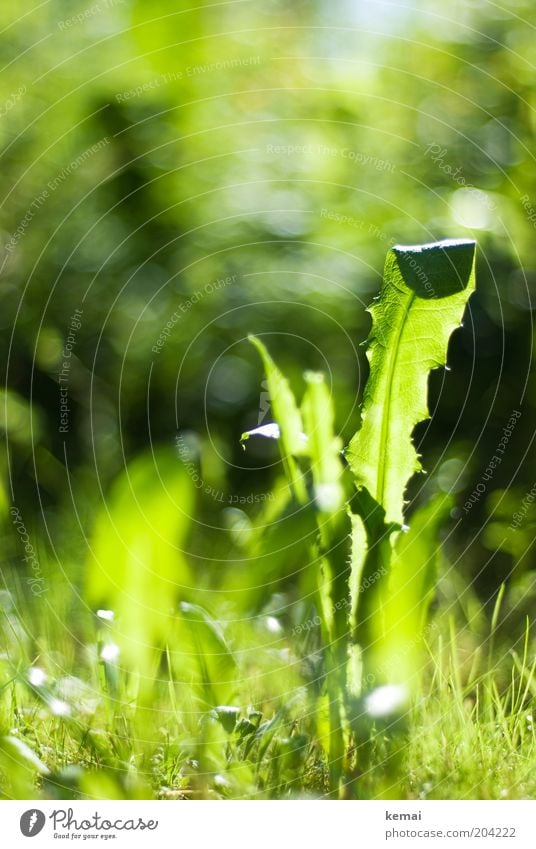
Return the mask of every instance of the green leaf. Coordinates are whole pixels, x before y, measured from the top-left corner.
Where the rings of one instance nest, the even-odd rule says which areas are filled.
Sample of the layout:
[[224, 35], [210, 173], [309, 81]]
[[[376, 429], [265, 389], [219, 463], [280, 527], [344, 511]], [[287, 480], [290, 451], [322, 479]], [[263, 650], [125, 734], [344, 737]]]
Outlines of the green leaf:
[[340, 439], [334, 435], [334, 417], [332, 401], [322, 373], [306, 372], [304, 376], [307, 384], [307, 388], [302, 405], [302, 412], [307, 438], [308, 451], [311, 463], [311, 470], [313, 479], [315, 504], [321, 512], [334, 512], [342, 506], [344, 495], [341, 479], [343, 468], [341, 457], [342, 444]]
[[449, 495], [440, 493], [418, 509], [412, 517], [408, 531], [397, 535], [391, 562], [391, 572], [389, 580], [389, 596], [386, 608], [389, 613], [386, 621], [405, 621], [404, 629], [408, 637], [416, 635], [425, 627], [429, 608], [435, 593], [441, 548], [439, 541], [440, 529], [445, 526], [453, 502]]
[[263, 343], [256, 336], [249, 336], [248, 338], [260, 354], [267, 379], [273, 417], [280, 429], [280, 434], [283, 450], [286, 455], [299, 456], [306, 453], [306, 442], [304, 438], [303, 427], [300, 412], [293, 393], [286, 379], [275, 364]]
[[179, 680], [187, 681], [194, 687], [207, 707], [215, 708], [221, 704], [221, 700], [227, 700], [231, 698], [236, 688], [236, 678], [237, 664], [232, 651], [227, 642], [221, 624], [199, 605], [181, 601], [176, 625], [175, 638], [171, 643], [168, 653], [172, 666]]
[[366, 488], [374, 500], [385, 510], [385, 523], [403, 525], [404, 494], [409, 478], [422, 467], [412, 441], [412, 431], [417, 423], [429, 417], [427, 402], [428, 377], [430, 370], [445, 365], [449, 336], [460, 323], [468, 299], [475, 286], [474, 269], [475, 241], [446, 241], [419, 246], [395, 246], [387, 255], [384, 278], [379, 297], [370, 309], [373, 321], [367, 354], [370, 364], [370, 374], [364, 394], [361, 426], [348, 447], [347, 456], [358, 486]]
[[[342, 442], [335, 434], [333, 404], [322, 373], [306, 372], [304, 376], [307, 386], [302, 405], [302, 414], [307, 436], [315, 508], [318, 512], [317, 520], [319, 532], [318, 553], [320, 570], [318, 576], [318, 603], [322, 615], [324, 635], [332, 653], [345, 654], [345, 640], [347, 629], [349, 591], [348, 584], [349, 568], [348, 564], [350, 533], [351, 527], [349, 518], [343, 508], [345, 495], [342, 483], [343, 465], [341, 457]], [[340, 659], [332, 665], [341, 667], [345, 662]]]
[[439, 539], [440, 530], [445, 524], [452, 505], [452, 497], [441, 492], [418, 509], [412, 517], [408, 531], [397, 534], [392, 552], [388, 580], [383, 586], [382, 598], [378, 599], [377, 610], [379, 614], [373, 620], [374, 667], [377, 671], [377, 683], [408, 682], [415, 671], [422, 667], [423, 636], [426, 627], [430, 605], [435, 593], [441, 550]]
[[235, 730], [240, 712], [240, 708], [233, 706], [222, 705], [215, 708], [212, 715], [218, 720], [226, 732], [230, 734]]
[[0, 738], [0, 756], [4, 759], [10, 770], [19, 769], [24, 772], [35, 774], [46, 775], [50, 772], [47, 767], [29, 746], [29, 745], [22, 740], [9, 734], [8, 736]]
[[26, 742], [12, 735], [0, 736], [0, 774], [2, 778], [2, 798], [26, 799], [39, 798], [39, 792], [37, 788], [37, 781], [38, 777], [45, 778], [49, 773], [49, 769]]
[[182, 550], [182, 543], [189, 528], [193, 507], [193, 485], [182, 463], [171, 449], [163, 449], [136, 457], [113, 484], [110, 494], [98, 515], [92, 536], [87, 586], [88, 599], [94, 607], [109, 607], [116, 612], [116, 622], [112, 630], [114, 638], [120, 646], [123, 658], [148, 676], [153, 669], [159, 651], [166, 642], [179, 598], [194, 582]]

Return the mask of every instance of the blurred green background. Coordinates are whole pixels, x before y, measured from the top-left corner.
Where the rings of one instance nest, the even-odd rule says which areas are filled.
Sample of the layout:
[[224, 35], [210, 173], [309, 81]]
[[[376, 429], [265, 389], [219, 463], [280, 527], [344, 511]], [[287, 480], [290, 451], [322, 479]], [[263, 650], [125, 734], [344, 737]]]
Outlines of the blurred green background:
[[[486, 593], [513, 567], [507, 551], [494, 555], [501, 529], [483, 530], [492, 489], [510, 489], [498, 521], [509, 518], [534, 479], [531, 321], [535, 226], [534, 99], [530, 2], [515, 2], [506, 11], [486, 2], [456, 2], [443, 11], [433, 3], [400, 5], [380, 2], [233, 2], [195, 7], [178, 2], [103, 2], [85, 5], [55, 1], [42, 5], [3, 3], [1, 98], [2, 353], [7, 379], [4, 429], [15, 502], [29, 512], [42, 532], [83, 546], [83, 529], [112, 477], [152, 442], [174, 446], [179, 429], [203, 467], [202, 480], [225, 498], [265, 492], [277, 470], [275, 448], [261, 441], [244, 454], [237, 438], [267, 412], [260, 366], [244, 339], [248, 332], [260, 333], [298, 384], [304, 367], [328, 371], [341, 433], [346, 441], [359, 423], [356, 399], [367, 372], [362, 347], [370, 321], [364, 309], [377, 291], [388, 246], [470, 235], [479, 241], [478, 293], [450, 349], [451, 372], [434, 374], [431, 384], [433, 419], [416, 432], [429, 477], [415, 480], [412, 498], [439, 479], [457, 491], [460, 507], [478, 484], [514, 408], [523, 412], [502, 464], [454, 533], [465, 574], [477, 575]], [[223, 503], [208, 494], [198, 509], [221, 528]], [[62, 385], [63, 351], [71, 331], [74, 338]], [[61, 420], [61, 387], [69, 410]], [[75, 310], [81, 310], [79, 329], [71, 327]], [[516, 569], [530, 569], [530, 555]]]
[[[58, 618], [76, 640], [79, 610], [88, 615], [99, 602], [99, 589], [87, 590], [88, 535], [109, 503], [111, 483], [127, 464], [154, 448], [168, 474], [176, 459], [184, 461], [193, 486], [184, 499], [189, 529], [182, 531], [182, 581], [209, 604], [216, 592], [220, 612], [232, 616], [284, 606], [286, 582], [262, 585], [262, 563], [248, 576], [240, 548], [276, 495], [271, 489], [280, 474], [277, 446], [259, 439], [242, 451], [239, 434], [271, 418], [261, 366], [246, 338], [249, 332], [260, 335], [299, 391], [306, 367], [327, 372], [341, 437], [347, 442], [359, 423], [358, 403], [367, 372], [363, 346], [371, 321], [365, 309], [379, 289], [385, 255], [390, 245], [469, 236], [478, 239], [478, 290], [449, 350], [450, 370], [433, 373], [430, 385], [432, 418], [415, 431], [427, 475], [414, 479], [408, 496], [413, 507], [440, 489], [454, 492], [457, 503], [443, 537], [448, 560], [441, 597], [470, 609], [471, 592], [490, 605], [504, 580], [515, 627], [532, 611], [536, 587], [533, 545], [536, 515], [531, 502], [515, 535], [509, 525], [535, 480], [532, 294], [535, 277], [536, 179], [533, 3], [517, 0], [504, 8], [483, 0], [397, 4], [372, 0], [264, 0], [200, 4], [169, 0], [24, 3], [4, 0], [0, 14], [0, 205], [2, 361], [6, 363], [2, 452], [4, 582], [7, 590], [31, 572], [7, 511], [15, 503], [39, 557], [51, 564]], [[493, 475], [483, 478], [514, 410], [521, 412]], [[464, 509], [477, 485], [485, 489]]]

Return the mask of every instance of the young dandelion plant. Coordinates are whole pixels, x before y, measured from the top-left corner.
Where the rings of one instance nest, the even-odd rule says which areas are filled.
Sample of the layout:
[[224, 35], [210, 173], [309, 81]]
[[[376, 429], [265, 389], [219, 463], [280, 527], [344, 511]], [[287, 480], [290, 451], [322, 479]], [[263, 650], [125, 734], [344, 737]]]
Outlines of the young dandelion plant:
[[450, 335], [461, 323], [466, 304], [475, 287], [475, 241], [447, 240], [418, 246], [395, 246], [388, 252], [381, 291], [370, 308], [373, 326], [366, 346], [370, 369], [362, 401], [360, 426], [342, 455], [340, 441], [335, 433], [332, 402], [322, 374], [306, 373], [306, 392], [300, 408], [287, 381], [258, 337], [250, 337], [262, 358], [272, 402], [274, 421], [242, 435], [242, 443], [255, 435], [278, 439], [289, 486], [289, 497], [315, 512], [318, 536], [311, 548], [310, 563], [325, 649], [326, 686], [330, 715], [329, 757], [332, 791], [338, 793], [355, 704], [376, 717], [383, 692], [405, 694], [418, 668], [418, 646], [434, 591], [436, 571], [437, 530], [450, 504], [447, 495], [434, 499], [414, 513], [409, 530], [405, 525], [405, 493], [409, 479], [422, 468], [411, 436], [416, 425], [429, 417], [427, 397], [430, 370], [445, 365]]

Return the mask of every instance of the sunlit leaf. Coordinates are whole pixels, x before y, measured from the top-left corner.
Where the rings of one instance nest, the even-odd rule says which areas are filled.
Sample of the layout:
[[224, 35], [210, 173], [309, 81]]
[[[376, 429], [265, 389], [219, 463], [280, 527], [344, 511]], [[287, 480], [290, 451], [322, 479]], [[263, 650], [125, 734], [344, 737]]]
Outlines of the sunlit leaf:
[[343, 499], [343, 491], [341, 480], [343, 469], [341, 458], [342, 441], [334, 434], [334, 415], [332, 401], [322, 373], [306, 372], [304, 376], [307, 384], [305, 395], [302, 404], [302, 413], [308, 441], [308, 452], [311, 463], [311, 469], [314, 485], [314, 494], [316, 505], [321, 511], [333, 512], [341, 507]]
[[264, 367], [268, 385], [273, 417], [280, 429], [281, 440], [286, 454], [297, 456], [305, 454], [306, 450], [303, 434], [304, 430], [300, 413], [293, 393], [286, 379], [276, 365], [262, 342], [256, 336], [249, 336], [250, 340], [260, 354]]
[[207, 706], [218, 708], [222, 701], [232, 698], [236, 687], [236, 679], [237, 663], [225, 636], [222, 624], [210, 615], [208, 611], [199, 605], [186, 602], [181, 602], [179, 609], [176, 634], [177, 638], [170, 649], [169, 654], [173, 668], [180, 679], [194, 685], [199, 696]]
[[88, 598], [95, 608], [111, 608], [117, 616], [113, 625], [114, 640], [120, 647], [125, 661], [146, 672], [152, 668], [155, 654], [165, 643], [178, 601], [192, 581], [181, 546], [188, 528], [193, 505], [193, 486], [182, 464], [170, 449], [140, 456], [131, 463], [116, 482], [99, 514], [92, 537], [88, 581]]
[[364, 394], [361, 426], [349, 445], [347, 456], [358, 486], [365, 487], [376, 502], [384, 508], [387, 523], [403, 524], [404, 494], [409, 478], [422, 467], [412, 441], [412, 432], [416, 424], [429, 416], [427, 401], [429, 371], [445, 364], [449, 337], [460, 323], [467, 301], [475, 286], [474, 269], [475, 245], [474, 241], [458, 241], [448, 240], [421, 246], [396, 246], [388, 252], [380, 296], [370, 309], [373, 319], [367, 354], [370, 364], [370, 374]]
[[378, 599], [378, 615], [374, 621], [375, 663], [377, 670], [377, 683], [409, 681], [422, 664], [423, 651], [430, 604], [435, 594], [441, 550], [439, 540], [440, 530], [445, 524], [453, 501], [448, 495], [439, 494], [414, 512], [408, 529], [404, 532], [397, 534], [391, 555], [389, 577], [381, 585], [382, 590]]
[[13, 735], [0, 736], [0, 775], [2, 779], [2, 796], [8, 788], [8, 796], [19, 799], [35, 797], [35, 787], [36, 779], [46, 777], [49, 773], [49, 769], [26, 742]]

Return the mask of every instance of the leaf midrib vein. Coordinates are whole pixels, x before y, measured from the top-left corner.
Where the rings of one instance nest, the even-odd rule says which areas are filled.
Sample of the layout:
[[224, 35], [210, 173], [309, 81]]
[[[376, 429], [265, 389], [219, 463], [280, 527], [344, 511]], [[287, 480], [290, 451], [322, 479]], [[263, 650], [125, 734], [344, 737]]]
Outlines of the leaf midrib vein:
[[409, 312], [416, 296], [415, 292], [408, 292], [406, 296], [406, 304], [401, 305], [402, 315], [392, 345], [388, 346], [391, 352], [389, 357], [386, 394], [382, 414], [382, 420], [380, 438], [380, 452], [378, 468], [377, 493], [377, 502], [385, 509], [384, 499], [387, 473], [387, 465], [386, 460], [389, 431], [391, 403], [394, 382], [400, 347], [400, 342]]

